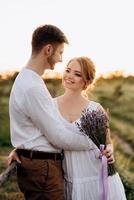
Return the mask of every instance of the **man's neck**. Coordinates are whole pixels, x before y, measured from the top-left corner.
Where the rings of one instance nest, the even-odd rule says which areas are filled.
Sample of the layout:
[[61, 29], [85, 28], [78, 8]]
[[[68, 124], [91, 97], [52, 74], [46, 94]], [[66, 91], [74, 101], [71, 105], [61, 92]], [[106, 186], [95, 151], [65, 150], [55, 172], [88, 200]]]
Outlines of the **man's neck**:
[[43, 64], [37, 59], [31, 58], [30, 59], [26, 65], [26, 68], [30, 69], [37, 73], [38, 75], [42, 76], [44, 72]]

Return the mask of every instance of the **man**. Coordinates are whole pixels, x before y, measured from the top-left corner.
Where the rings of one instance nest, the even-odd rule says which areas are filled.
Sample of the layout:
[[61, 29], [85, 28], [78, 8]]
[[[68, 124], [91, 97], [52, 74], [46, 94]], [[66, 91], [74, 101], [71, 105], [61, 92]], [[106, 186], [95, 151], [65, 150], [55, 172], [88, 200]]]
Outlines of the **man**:
[[83, 135], [78, 135], [71, 132], [64, 127], [58, 118], [57, 112], [55, 108], [51, 97], [41, 77], [45, 69], [54, 69], [55, 64], [62, 61], [62, 56], [64, 49], [64, 43], [68, 44], [67, 38], [61, 30], [55, 26], [51, 25], [46, 25], [39, 27], [33, 32], [32, 41], [32, 52], [29, 61], [16, 78], [11, 92], [9, 104], [10, 123], [11, 131], [11, 141], [16, 150], [21, 162], [17, 169], [18, 182], [20, 189], [23, 193], [26, 200], [64, 200], [64, 186], [61, 164], [62, 158], [61, 149], [70, 150], [86, 150], [94, 148], [94, 144]]

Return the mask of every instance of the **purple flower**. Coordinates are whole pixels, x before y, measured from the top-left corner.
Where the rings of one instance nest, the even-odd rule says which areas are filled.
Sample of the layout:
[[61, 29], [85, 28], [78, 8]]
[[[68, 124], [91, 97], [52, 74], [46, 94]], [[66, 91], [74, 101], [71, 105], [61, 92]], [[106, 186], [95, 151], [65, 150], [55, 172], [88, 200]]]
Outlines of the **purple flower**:
[[[108, 131], [109, 125], [109, 118], [106, 112], [105, 111], [100, 109], [96, 110], [85, 109], [82, 113], [82, 115], [80, 119], [80, 123], [76, 122], [76, 124], [80, 131], [87, 135], [96, 145], [99, 149], [101, 144], [104, 144], [105, 148], [106, 146], [106, 136]], [[115, 174], [116, 170], [115, 169], [114, 164], [108, 164], [108, 175], [112, 175]]]

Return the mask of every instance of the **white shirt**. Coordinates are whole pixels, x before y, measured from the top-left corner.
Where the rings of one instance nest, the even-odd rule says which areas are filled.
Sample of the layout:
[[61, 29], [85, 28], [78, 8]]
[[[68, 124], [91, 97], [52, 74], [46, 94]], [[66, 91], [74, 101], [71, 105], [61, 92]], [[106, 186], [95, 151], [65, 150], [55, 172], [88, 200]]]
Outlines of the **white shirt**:
[[39, 75], [35, 72], [26, 68], [24, 68], [19, 74], [15, 80], [11, 93], [9, 103], [10, 126], [11, 136], [11, 141], [14, 147], [38, 150], [48, 152], [57, 152], [61, 149], [70, 150], [86, 150], [94, 148], [94, 145], [90, 139], [86, 136], [77, 134], [72, 132], [63, 125], [57, 113], [57, 110], [49, 93], [44, 82]]

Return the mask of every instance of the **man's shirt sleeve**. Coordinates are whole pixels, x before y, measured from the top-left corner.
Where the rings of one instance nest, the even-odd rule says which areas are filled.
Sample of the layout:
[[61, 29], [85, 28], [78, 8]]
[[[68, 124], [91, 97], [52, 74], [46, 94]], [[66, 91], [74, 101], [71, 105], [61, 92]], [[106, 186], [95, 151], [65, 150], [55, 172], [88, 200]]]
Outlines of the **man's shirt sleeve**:
[[56, 147], [67, 150], [89, 150], [97, 147], [95, 145], [86, 135], [78, 134], [74, 133], [67, 129], [58, 118], [58, 114], [52, 102], [52, 100], [47, 94], [43, 88], [38, 87], [34, 87], [29, 89], [25, 95], [24, 101], [25, 109], [26, 114], [30, 117], [33, 123], [41, 132], [47, 139], [50, 143]]

